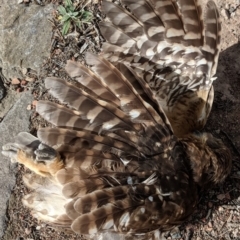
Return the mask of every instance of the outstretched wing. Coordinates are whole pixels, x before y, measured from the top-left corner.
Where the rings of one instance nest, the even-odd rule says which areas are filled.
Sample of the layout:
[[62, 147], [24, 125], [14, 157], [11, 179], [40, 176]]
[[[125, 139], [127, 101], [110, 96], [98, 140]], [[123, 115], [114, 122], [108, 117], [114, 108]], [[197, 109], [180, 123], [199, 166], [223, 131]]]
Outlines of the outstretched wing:
[[[32, 179], [28, 174], [23, 180], [34, 192], [24, 197], [24, 204], [33, 209], [34, 215], [38, 218], [70, 229], [81, 234], [92, 234], [108, 230], [117, 232], [130, 233], [147, 233], [157, 229], [168, 229], [177, 224], [181, 223], [192, 211], [196, 203], [197, 196], [195, 184], [190, 176], [191, 172], [190, 167], [185, 163], [188, 159], [182, 146], [173, 135], [171, 127], [164, 113], [157, 103], [145, 82], [136, 76], [130, 69], [123, 65], [119, 67], [120, 71], [103, 58], [89, 53], [86, 57], [87, 63], [92, 66], [93, 72], [87, 68], [75, 62], [69, 61], [67, 65], [67, 72], [80, 83], [76, 85], [70, 84], [63, 80], [55, 78], [47, 78], [45, 83], [51, 94], [58, 99], [61, 105], [47, 101], [40, 101], [37, 105], [37, 110], [41, 116], [57, 127], [53, 128], [43, 128], [38, 131], [38, 139], [30, 137], [33, 144], [23, 140], [27, 138], [26, 133], [19, 134], [15, 148], [20, 148], [21, 162], [39, 174], [46, 176], [48, 168], [53, 181]], [[9, 146], [5, 146], [5, 153], [13, 157], [16, 151]], [[41, 172], [36, 168], [41, 165]], [[20, 157], [17, 152], [16, 158]], [[24, 150], [26, 154], [24, 160]], [[27, 146], [23, 147], [25, 142]]]
[[[176, 1], [168, 0], [121, 0], [122, 4], [127, 7], [127, 9], [109, 1], [105, 0], [102, 7], [108, 19], [100, 24], [101, 32], [107, 41], [103, 46], [103, 55], [114, 64], [121, 62], [129, 66], [141, 77], [147, 82], [155, 94], [157, 99], [169, 118], [175, 133], [180, 136], [203, 127], [210, 112], [213, 98], [213, 91], [212, 84], [216, 70], [220, 48], [220, 29], [221, 31], [219, 16], [215, 3], [213, 1], [209, 1], [206, 8], [205, 21], [203, 21], [203, 17], [202, 8], [197, 0], [180, 0]], [[184, 122], [188, 122], [188, 128]]]
[[[68, 143], [78, 136], [86, 144], [105, 141], [106, 144], [110, 143], [114, 145], [119, 153], [122, 151], [136, 153], [136, 157], [142, 155], [149, 156], [165, 151], [172, 140], [172, 130], [167, 118], [152, 95], [146, 84], [132, 74], [132, 83], [118, 70], [104, 58], [88, 53], [86, 56], [87, 63], [92, 66], [94, 74], [85, 67], [74, 62], [69, 61], [66, 68], [71, 77], [75, 77], [83, 87], [80, 88], [66, 82], [66, 81], [52, 77], [45, 80], [45, 85], [49, 89], [51, 94], [59, 100], [63, 104], [68, 106], [61, 106], [55, 103], [43, 101], [38, 101], [37, 110], [41, 116], [51, 123], [60, 128], [60, 132], [58, 129], [48, 129], [44, 128], [38, 131], [38, 137], [45, 143], [52, 146], [64, 142]], [[126, 72], [131, 70], [125, 68]], [[66, 139], [61, 138], [62, 134]]]

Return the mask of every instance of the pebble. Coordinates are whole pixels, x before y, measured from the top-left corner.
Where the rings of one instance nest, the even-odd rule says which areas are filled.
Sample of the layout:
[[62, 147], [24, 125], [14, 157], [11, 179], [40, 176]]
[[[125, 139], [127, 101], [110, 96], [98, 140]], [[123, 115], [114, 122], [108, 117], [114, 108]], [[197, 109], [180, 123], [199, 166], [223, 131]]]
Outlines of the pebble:
[[224, 211], [223, 207], [219, 207], [218, 210], [219, 212], [223, 212]]
[[28, 112], [29, 111], [32, 109], [31, 105], [28, 105], [27, 108]]
[[21, 91], [22, 93], [23, 89], [19, 87], [20, 88], [17, 88], [16, 92], [20, 93]]
[[16, 85], [20, 84], [20, 80], [17, 78], [13, 78], [11, 82], [12, 85]]
[[77, 53], [76, 53], [74, 54], [74, 58], [76, 58], [80, 55]]
[[22, 80], [21, 82], [21, 86], [22, 84], [23, 86], [27, 84], [27, 81], [26, 80]]
[[32, 105], [35, 106], [36, 106], [38, 101], [37, 100], [33, 100], [35, 101], [32, 101]]
[[41, 226], [37, 226], [36, 229], [36, 230], [40, 230], [41, 228]]
[[35, 79], [30, 77], [26, 77], [25, 80], [29, 82], [33, 82]]
[[28, 71], [27, 68], [22, 68], [22, 71], [23, 75], [26, 75]]
[[28, 236], [31, 232], [32, 231], [28, 228], [25, 228], [25, 232]]
[[227, 20], [228, 20], [230, 16], [228, 10], [224, 9], [221, 10], [221, 15]]

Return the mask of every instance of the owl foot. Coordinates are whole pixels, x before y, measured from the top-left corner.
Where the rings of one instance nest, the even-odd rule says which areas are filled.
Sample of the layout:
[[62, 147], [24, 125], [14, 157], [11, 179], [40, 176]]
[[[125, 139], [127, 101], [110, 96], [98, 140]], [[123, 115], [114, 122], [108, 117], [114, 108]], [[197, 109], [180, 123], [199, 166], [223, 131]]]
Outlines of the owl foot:
[[22, 164], [34, 172], [42, 176], [46, 177], [53, 176], [59, 170], [64, 167], [64, 163], [60, 158], [60, 156], [56, 150], [40, 142], [37, 138], [26, 132], [23, 132], [18, 135], [15, 143], [9, 143], [3, 146], [2, 154], [10, 158], [12, 162], [17, 162]]

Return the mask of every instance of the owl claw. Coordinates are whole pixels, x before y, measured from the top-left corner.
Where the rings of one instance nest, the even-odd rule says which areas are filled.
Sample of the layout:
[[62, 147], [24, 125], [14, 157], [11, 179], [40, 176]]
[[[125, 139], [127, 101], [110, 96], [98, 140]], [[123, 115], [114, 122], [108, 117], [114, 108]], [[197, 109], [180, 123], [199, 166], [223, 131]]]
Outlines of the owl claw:
[[5, 156], [10, 158], [12, 163], [17, 162], [22, 164], [39, 175], [46, 177], [53, 176], [57, 171], [63, 167], [63, 163], [57, 151], [51, 147], [44, 144], [40, 142], [37, 138], [26, 132], [21, 132], [16, 138], [16, 143], [11, 143], [5, 144], [2, 148], [2, 154]]
[[34, 151], [34, 153], [36, 156], [36, 161], [49, 161], [53, 160], [57, 157], [57, 153], [56, 150], [42, 143], [40, 143], [37, 150]]
[[18, 149], [17, 144], [13, 143], [9, 143], [2, 146], [2, 154], [5, 156], [10, 158], [12, 163], [18, 162], [17, 161], [17, 153]]

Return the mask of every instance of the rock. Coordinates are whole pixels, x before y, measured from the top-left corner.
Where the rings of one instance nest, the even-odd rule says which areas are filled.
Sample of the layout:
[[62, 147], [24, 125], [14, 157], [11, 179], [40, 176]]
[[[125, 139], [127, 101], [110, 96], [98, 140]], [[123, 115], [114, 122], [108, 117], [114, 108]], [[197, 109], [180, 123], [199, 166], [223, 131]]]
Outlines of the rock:
[[0, 102], [5, 96], [5, 91], [6, 93], [5, 88], [3, 84], [3, 82], [0, 77]]
[[8, 90], [8, 92], [5, 98], [0, 101], [0, 119], [2, 119], [6, 114], [9, 110], [14, 104], [21, 96], [21, 94], [16, 94], [16, 91]]
[[17, 85], [20, 84], [20, 80], [17, 78], [12, 78], [11, 84], [13, 85]]
[[228, 20], [230, 18], [230, 14], [229, 14], [228, 10], [224, 9], [221, 10], [221, 15], [226, 19], [224, 20]]
[[53, 5], [49, 4], [45, 6], [41, 6], [33, 4], [27, 6], [23, 4], [16, 4], [16, 0], [2, 0], [0, 11], [0, 67], [7, 80], [14, 77], [23, 78], [22, 68], [30, 68], [36, 70], [38, 73], [45, 57], [50, 57], [50, 52], [52, 31], [52, 27], [47, 18], [51, 18], [51, 13], [53, 9]]
[[[22, 94], [20, 99], [18, 100], [14, 106], [8, 113], [0, 124], [0, 149], [1, 151], [3, 145], [9, 142], [12, 142], [14, 138], [19, 132], [24, 131], [29, 131], [29, 119], [31, 112], [26, 109], [27, 105], [32, 102], [32, 96], [30, 92], [27, 92]], [[7, 206], [8, 201], [11, 194], [11, 191], [15, 184], [16, 176], [15, 178], [16, 170], [16, 164], [12, 164], [10, 160], [3, 156], [0, 151], [0, 238], [3, 236], [6, 225], [7, 218], [6, 214]]]

